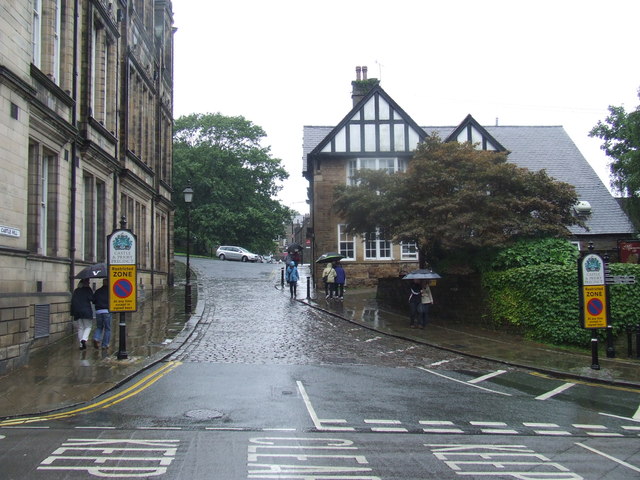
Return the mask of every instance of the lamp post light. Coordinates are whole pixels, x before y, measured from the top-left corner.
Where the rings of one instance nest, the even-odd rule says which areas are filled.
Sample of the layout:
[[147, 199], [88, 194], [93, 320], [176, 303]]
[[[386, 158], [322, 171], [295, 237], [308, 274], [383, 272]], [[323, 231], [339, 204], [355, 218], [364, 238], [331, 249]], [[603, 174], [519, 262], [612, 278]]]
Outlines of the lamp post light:
[[183, 190], [184, 200], [187, 207], [187, 253], [186, 274], [185, 297], [185, 314], [189, 315], [192, 311], [192, 302], [191, 285], [190, 278], [191, 280], [190, 263], [190, 211], [193, 198], [193, 190], [189, 181], [188, 186]]

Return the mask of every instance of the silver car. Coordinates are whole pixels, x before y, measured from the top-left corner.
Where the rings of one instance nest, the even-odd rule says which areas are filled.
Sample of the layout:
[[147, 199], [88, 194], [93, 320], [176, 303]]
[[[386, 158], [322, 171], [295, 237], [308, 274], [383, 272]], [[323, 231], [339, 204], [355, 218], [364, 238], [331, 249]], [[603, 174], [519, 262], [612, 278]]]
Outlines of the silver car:
[[221, 260], [236, 260], [244, 262], [250, 261], [251, 262], [255, 262], [260, 261], [260, 256], [256, 254], [252, 253], [245, 249], [241, 247], [235, 246], [220, 246], [216, 252], [216, 256]]

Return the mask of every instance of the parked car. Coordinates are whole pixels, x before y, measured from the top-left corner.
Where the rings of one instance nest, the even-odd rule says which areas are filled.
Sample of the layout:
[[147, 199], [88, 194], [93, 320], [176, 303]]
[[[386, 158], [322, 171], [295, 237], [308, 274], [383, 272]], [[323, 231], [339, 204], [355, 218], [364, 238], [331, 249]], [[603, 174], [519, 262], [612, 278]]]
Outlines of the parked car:
[[241, 247], [235, 246], [220, 246], [216, 251], [216, 256], [221, 260], [236, 260], [244, 262], [250, 261], [251, 262], [255, 262], [260, 261], [260, 256], [256, 254], [252, 253], [245, 249]]

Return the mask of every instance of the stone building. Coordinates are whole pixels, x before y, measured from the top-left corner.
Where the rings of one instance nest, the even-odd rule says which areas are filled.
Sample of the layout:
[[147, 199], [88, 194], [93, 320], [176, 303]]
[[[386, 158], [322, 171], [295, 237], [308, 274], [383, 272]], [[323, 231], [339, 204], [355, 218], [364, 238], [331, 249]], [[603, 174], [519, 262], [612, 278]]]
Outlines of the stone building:
[[[345, 234], [344, 222], [333, 209], [334, 187], [339, 184], [349, 184], [353, 173], [360, 169], [384, 170], [392, 174], [406, 169], [418, 144], [434, 131], [444, 141], [472, 142], [480, 149], [509, 152], [509, 161], [534, 171], [545, 169], [551, 177], [575, 186], [580, 201], [575, 207], [575, 214], [583, 217], [588, 228], [571, 227], [570, 232], [579, 248], [585, 249], [591, 241], [597, 250], [615, 253], [618, 240], [631, 238], [635, 229], [624, 212], [561, 126], [481, 126], [470, 114], [456, 126], [420, 126], [382, 89], [377, 79], [368, 79], [366, 67], [356, 67], [356, 80], [352, 82], [353, 107], [337, 126], [305, 126], [303, 134], [303, 175], [309, 181], [312, 247], [313, 259], [328, 251], [340, 252], [349, 273], [349, 284], [353, 286], [375, 286], [379, 278], [395, 277], [418, 266], [416, 244], [394, 244], [377, 231], [369, 234], [366, 239]], [[319, 279], [321, 266], [316, 266], [314, 279]]]
[[167, 286], [173, 279], [173, 206], [171, 198], [173, 99], [173, 14], [170, 0], [10, 0], [0, 5], [0, 169], [5, 187], [0, 190], [0, 268], [0, 374], [21, 364], [31, 350], [59, 339], [70, 332], [69, 296], [77, 281], [73, 277], [86, 266], [107, 260], [106, 239], [125, 216], [127, 227], [137, 235], [138, 292]]

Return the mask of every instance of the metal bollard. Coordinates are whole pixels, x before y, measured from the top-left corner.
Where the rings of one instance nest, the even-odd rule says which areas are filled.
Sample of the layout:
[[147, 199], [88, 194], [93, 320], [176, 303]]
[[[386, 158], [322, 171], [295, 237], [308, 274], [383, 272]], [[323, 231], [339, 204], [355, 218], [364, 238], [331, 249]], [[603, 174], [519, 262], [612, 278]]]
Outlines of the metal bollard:
[[609, 358], [615, 358], [615, 350], [612, 330], [613, 330], [611, 326], [607, 326], [606, 331], [607, 344], [606, 351], [606, 357]]
[[633, 326], [629, 325], [626, 326], [627, 340], [627, 357], [630, 358], [633, 356], [633, 345], [632, 340]]
[[281, 268], [281, 287], [284, 288], [284, 282], [285, 284], [284, 279], [285, 275], [284, 274], [284, 268], [285, 267]]
[[598, 357], [598, 339], [594, 337], [594, 338], [591, 339], [592, 361], [591, 369], [597, 370], [601, 369], [600, 368]]
[[311, 278], [309, 277], [307, 277], [307, 283], [306, 285], [307, 289], [307, 293], [306, 297], [308, 301], [311, 297], [310, 293], [311, 291], [311, 282], [310, 284]]

